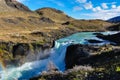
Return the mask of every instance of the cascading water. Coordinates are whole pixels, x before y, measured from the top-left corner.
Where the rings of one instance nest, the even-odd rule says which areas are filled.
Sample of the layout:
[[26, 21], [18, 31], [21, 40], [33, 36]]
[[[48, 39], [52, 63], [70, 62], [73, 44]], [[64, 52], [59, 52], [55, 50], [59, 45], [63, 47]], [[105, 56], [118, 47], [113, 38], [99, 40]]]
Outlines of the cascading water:
[[[2, 70], [0, 66], [0, 80], [29, 80], [29, 78], [39, 75], [42, 71], [44, 71], [48, 70], [47, 67], [49, 64], [49, 62], [51, 62], [56, 66], [58, 70], [63, 71], [65, 70], [65, 61], [64, 63], [65, 53], [68, 45], [69, 46], [71, 44], [90, 44], [85, 40], [88, 39], [94, 39], [104, 41], [102, 42], [104, 43], [100, 44], [97, 45], [108, 44], [109, 42], [99, 39], [94, 35], [92, 34], [95, 32], [82, 32], [80, 33], [74, 34], [68, 37], [60, 39], [55, 42], [55, 44], [54, 49], [53, 47], [50, 51], [49, 49], [49, 57], [45, 58], [46, 59], [39, 60], [32, 62], [28, 62], [19, 67], [12, 67], [5, 70]], [[107, 34], [114, 33], [116, 32], [103, 32], [103, 34]]]

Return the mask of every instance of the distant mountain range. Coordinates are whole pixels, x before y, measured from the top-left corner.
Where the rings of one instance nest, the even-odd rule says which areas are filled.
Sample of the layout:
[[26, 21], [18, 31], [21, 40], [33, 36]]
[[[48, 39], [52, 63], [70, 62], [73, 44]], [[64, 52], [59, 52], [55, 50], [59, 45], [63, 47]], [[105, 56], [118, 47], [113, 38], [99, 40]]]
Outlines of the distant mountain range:
[[119, 16], [112, 18], [106, 21], [109, 21], [107, 22], [119, 23], [120, 21], [120, 16]]

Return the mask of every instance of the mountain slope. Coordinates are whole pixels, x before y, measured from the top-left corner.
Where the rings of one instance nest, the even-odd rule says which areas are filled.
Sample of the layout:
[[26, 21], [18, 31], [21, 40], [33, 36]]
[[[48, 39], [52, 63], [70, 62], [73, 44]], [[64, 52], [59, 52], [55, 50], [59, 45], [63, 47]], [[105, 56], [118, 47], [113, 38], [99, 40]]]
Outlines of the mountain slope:
[[15, 0], [5, 0], [7, 5], [11, 7], [15, 8], [19, 10], [26, 11], [31, 11], [28, 7], [24, 5], [19, 2], [18, 2]]
[[5, 0], [0, 0], [0, 12], [11, 11], [15, 10], [7, 5]]
[[120, 21], [120, 16], [119, 16], [112, 18], [106, 21], [109, 21], [107, 22], [119, 23]]

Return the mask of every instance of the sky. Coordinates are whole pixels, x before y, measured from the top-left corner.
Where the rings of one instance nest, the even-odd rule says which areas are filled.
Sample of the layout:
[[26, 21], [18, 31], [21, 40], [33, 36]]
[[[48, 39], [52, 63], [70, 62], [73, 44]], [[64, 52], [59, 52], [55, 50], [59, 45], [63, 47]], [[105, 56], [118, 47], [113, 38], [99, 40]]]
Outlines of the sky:
[[47, 7], [55, 8], [59, 10], [61, 10], [66, 14], [74, 18], [79, 19], [101, 19], [105, 20], [109, 19], [113, 17], [120, 16], [120, 1], [118, 0], [17, 0], [20, 2], [24, 4], [30, 8], [31, 10], [35, 10], [40, 8]]

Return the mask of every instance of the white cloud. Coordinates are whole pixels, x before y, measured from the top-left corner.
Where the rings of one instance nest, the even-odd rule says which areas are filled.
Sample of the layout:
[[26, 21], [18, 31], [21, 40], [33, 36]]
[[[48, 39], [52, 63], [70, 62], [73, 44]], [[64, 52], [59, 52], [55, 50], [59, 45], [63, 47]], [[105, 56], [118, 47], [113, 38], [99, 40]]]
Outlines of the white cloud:
[[113, 2], [110, 4], [116, 4], [118, 2]]
[[118, 6], [115, 5], [110, 6], [114, 9]]
[[44, 0], [43, 1], [47, 2], [45, 1], [51, 2], [49, 3], [53, 3], [61, 7], [64, 7], [65, 6], [61, 1], [57, 0], [45, 0], [47, 1]]
[[103, 9], [107, 9], [108, 8], [107, 3], [102, 3], [101, 5]]
[[[116, 3], [118, 2], [114, 2], [106, 3], [104, 2], [97, 5], [92, 4], [92, 0], [88, 2], [88, 0], [75, 0], [78, 4], [79, 2], [79, 6], [75, 6], [73, 9], [73, 11], [81, 11], [79, 10], [85, 9], [90, 11], [90, 13], [88, 13], [80, 14], [87, 18], [92, 19], [101, 19], [106, 20], [113, 17], [118, 16], [120, 15], [120, 6], [116, 6]], [[92, 11], [94, 12], [91, 12]]]
[[52, 3], [54, 3], [61, 7], [64, 7], [64, 4], [60, 2], [56, 1], [54, 2]]
[[75, 6], [73, 9], [73, 11], [79, 11], [83, 9], [83, 8], [79, 6]]
[[24, 2], [29, 0], [16, 0], [19, 2]]
[[89, 2], [84, 4], [84, 8], [87, 9], [92, 9], [93, 7], [93, 5], [91, 1]]
[[95, 12], [100, 11], [103, 9], [99, 6], [96, 7], [91, 9]]
[[86, 3], [88, 1], [86, 0], [76, 0], [76, 2], [81, 3]]
[[[93, 13], [88, 13], [90, 14], [86, 13], [88, 14], [82, 14], [87, 17], [91, 17], [93, 19], [101, 19], [106, 20], [110, 18], [115, 17], [120, 15], [120, 6], [117, 7], [113, 9], [105, 10], [100, 10]], [[98, 7], [98, 9], [99, 9], [99, 8]]]

